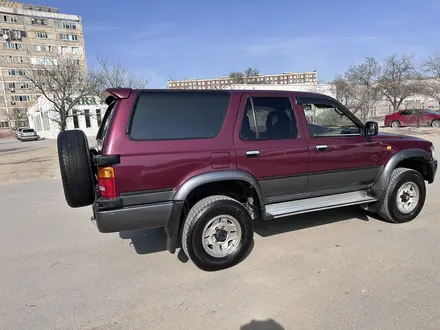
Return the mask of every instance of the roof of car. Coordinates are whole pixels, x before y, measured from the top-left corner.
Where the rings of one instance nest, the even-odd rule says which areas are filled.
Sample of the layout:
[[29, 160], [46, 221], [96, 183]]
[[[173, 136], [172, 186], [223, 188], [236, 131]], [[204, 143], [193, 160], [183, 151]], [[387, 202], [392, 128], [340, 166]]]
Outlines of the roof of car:
[[186, 89], [142, 89], [120, 88], [111, 88], [107, 89], [102, 93], [101, 98], [107, 102], [110, 99], [114, 97], [121, 98], [128, 98], [132, 91], [149, 93], [153, 92], [168, 93], [177, 93], [181, 92], [192, 93], [218, 93], [225, 92], [233, 94], [238, 94], [251, 93], [255, 95], [260, 95], [269, 94], [274, 95], [281, 94], [279, 95], [293, 94], [298, 97], [302, 97], [304, 98], [311, 97], [332, 100], [337, 101], [332, 97], [324, 94], [309, 92], [299, 91], [277, 90], [251, 90], [253, 89], [245, 90], [233, 90], [226, 89], [212, 90], [208, 89], [204, 90]]

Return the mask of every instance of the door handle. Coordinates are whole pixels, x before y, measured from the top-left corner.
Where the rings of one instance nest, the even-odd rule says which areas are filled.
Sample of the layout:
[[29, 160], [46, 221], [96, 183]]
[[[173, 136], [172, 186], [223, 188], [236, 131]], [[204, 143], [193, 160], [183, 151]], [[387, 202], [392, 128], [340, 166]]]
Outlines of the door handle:
[[246, 152], [246, 156], [251, 158], [252, 157], [259, 157], [260, 153], [258, 150], [251, 150], [253, 151], [248, 151]]
[[328, 146], [326, 145], [316, 145], [316, 147], [315, 147], [317, 151], [322, 152], [322, 151], [326, 151], [328, 150]]

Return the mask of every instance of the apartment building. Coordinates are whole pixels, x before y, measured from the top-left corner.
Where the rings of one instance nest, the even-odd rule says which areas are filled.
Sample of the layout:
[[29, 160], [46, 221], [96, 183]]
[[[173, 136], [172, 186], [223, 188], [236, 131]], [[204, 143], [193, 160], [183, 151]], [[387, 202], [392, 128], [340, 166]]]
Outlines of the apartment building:
[[86, 60], [82, 25], [80, 16], [59, 13], [57, 8], [26, 4], [18, 2], [0, 0], [0, 40], [2, 44], [0, 48], [0, 128], [26, 126], [27, 122], [26, 109], [35, 102], [38, 96], [31, 83], [26, 77], [26, 72], [34, 65], [49, 65], [53, 64], [52, 58], [57, 54], [70, 54], [78, 57], [78, 61], [86, 66]]
[[[273, 85], [294, 84], [301, 84], [312, 85], [317, 83], [317, 71], [298, 73], [294, 72], [286, 72], [281, 74], [265, 75], [261, 74], [248, 79], [248, 84], [269, 84]], [[166, 83], [169, 89], [222, 89], [237, 83], [232, 77], [224, 76], [226, 77], [222, 77], [211, 79], [202, 79], [192, 78], [178, 81], [170, 80]]]

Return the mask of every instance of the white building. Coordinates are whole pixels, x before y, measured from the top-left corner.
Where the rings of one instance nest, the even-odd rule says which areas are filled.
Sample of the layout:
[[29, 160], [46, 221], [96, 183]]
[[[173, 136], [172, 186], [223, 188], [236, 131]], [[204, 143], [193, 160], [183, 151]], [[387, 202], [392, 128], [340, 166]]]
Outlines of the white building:
[[[106, 105], [101, 102], [99, 98], [90, 97], [82, 99], [74, 109], [71, 117], [67, 118], [67, 130], [72, 129], [80, 129], [84, 131], [87, 136], [96, 136], [98, 129], [100, 125], [106, 109]], [[57, 113], [53, 110], [54, 108], [52, 103], [48, 99], [42, 96], [29, 108], [27, 113], [30, 127], [34, 129], [42, 137], [48, 139], [56, 139], [60, 130], [58, 123], [53, 120], [57, 118]]]
[[241, 90], [276, 90], [287, 91], [310, 92], [317, 93], [327, 95], [332, 97], [336, 97], [335, 87], [331, 84], [235, 84], [230, 86], [224, 88], [224, 89]]

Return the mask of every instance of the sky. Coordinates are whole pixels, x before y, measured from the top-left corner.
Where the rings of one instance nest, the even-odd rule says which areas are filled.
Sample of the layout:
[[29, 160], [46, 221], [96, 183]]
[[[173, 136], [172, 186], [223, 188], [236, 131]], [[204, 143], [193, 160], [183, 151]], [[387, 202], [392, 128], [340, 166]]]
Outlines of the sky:
[[212, 78], [228, 74], [233, 71], [243, 71], [249, 67], [255, 67], [263, 74], [273, 74], [285, 72], [300, 72], [318, 70], [318, 80], [324, 82], [332, 80], [336, 74], [344, 72], [350, 64], [362, 62], [365, 57], [372, 56], [382, 59], [397, 52], [412, 55], [417, 64], [440, 51], [440, 0], [332, 0], [271, 0], [223, 0], [219, 1], [193, 0], [33, 0], [37, 4], [57, 7], [61, 12], [82, 16], [86, 49], [89, 66], [93, 68], [96, 64], [96, 55], [117, 61], [147, 79], [151, 88], [165, 88], [167, 79]]

